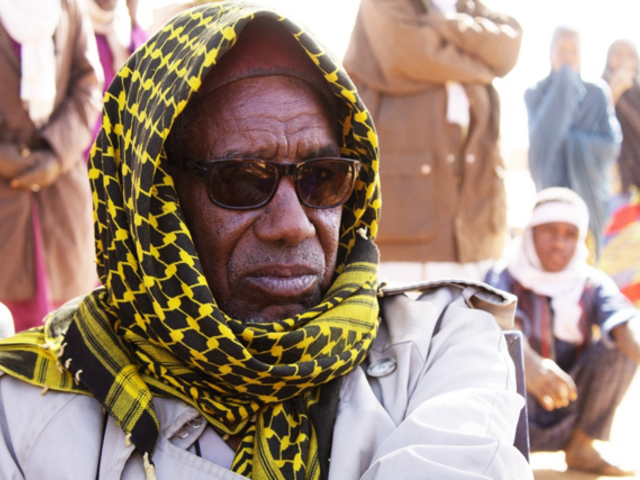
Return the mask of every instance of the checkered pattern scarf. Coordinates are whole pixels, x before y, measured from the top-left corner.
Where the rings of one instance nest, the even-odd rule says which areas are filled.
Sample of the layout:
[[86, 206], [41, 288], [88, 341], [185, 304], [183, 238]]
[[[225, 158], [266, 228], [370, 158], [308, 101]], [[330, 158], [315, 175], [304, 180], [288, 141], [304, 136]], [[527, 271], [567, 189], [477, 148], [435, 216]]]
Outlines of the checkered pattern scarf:
[[[377, 138], [369, 115], [339, 62], [297, 25], [272, 11], [235, 2], [195, 8], [174, 18], [129, 59], [106, 93], [102, 129], [90, 155], [89, 174], [93, 190], [97, 267], [103, 287], [51, 314], [44, 328], [31, 330], [0, 342], [0, 369], [44, 388], [90, 394], [100, 401], [140, 451], [152, 455], [161, 429], [152, 403], [153, 394], [177, 398], [197, 409], [220, 434], [244, 435], [231, 470], [253, 479], [320, 479], [317, 435], [308, 413], [318, 401], [322, 386], [354, 369], [365, 357], [375, 337], [378, 323], [375, 234], [380, 209]], [[341, 154], [364, 163], [353, 196], [343, 208], [337, 267], [333, 284], [317, 306], [294, 317], [267, 324], [244, 324], [220, 310], [207, 284], [180, 206], [163, 146], [175, 120], [219, 58], [233, 46], [244, 27], [256, 17], [276, 18], [295, 37], [323, 74], [333, 94], [339, 99]]]

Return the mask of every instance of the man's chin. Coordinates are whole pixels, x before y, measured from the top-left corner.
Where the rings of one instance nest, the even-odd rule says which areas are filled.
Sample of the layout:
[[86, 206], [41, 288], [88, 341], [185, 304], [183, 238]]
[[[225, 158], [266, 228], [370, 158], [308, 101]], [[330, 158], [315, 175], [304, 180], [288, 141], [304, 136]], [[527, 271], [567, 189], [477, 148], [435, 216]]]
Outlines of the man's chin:
[[283, 298], [275, 300], [271, 304], [259, 306], [237, 302], [234, 302], [226, 308], [222, 306], [224, 311], [231, 317], [248, 324], [255, 324], [276, 322], [282, 320], [293, 317], [306, 311], [318, 304], [320, 300], [320, 294], [296, 301], [291, 301], [287, 303], [282, 303]]
[[223, 310], [232, 317], [247, 323], [262, 323], [273, 322], [289, 318], [306, 311], [318, 304], [322, 297], [321, 278], [316, 275], [299, 275], [287, 277], [253, 276], [244, 278], [231, 287], [233, 291], [238, 293], [221, 304]]
[[557, 273], [561, 272], [567, 268], [568, 264], [569, 263], [548, 263], [547, 265], [543, 265], [544, 270], [551, 273]]

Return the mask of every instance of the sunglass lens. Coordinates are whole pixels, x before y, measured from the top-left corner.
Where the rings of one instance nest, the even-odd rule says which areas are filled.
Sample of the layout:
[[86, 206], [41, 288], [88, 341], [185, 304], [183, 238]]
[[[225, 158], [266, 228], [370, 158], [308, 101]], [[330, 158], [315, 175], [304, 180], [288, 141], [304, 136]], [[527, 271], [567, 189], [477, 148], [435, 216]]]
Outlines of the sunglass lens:
[[264, 162], [252, 161], [229, 160], [215, 164], [210, 170], [209, 187], [209, 195], [214, 202], [220, 205], [233, 208], [253, 208], [259, 206], [268, 200], [274, 188], [277, 176], [277, 172], [274, 167]]
[[332, 160], [328, 159], [309, 162], [301, 166], [298, 172], [298, 183], [299, 193], [303, 202], [312, 207], [329, 208], [339, 205], [345, 201], [352, 192], [354, 181], [354, 167], [352, 162], [341, 160]]

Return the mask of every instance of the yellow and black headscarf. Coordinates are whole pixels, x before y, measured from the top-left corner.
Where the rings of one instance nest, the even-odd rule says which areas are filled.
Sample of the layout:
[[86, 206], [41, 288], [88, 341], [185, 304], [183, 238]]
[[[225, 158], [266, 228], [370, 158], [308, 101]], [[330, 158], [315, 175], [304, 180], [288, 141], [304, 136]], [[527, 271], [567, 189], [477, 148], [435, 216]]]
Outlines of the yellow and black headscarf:
[[[88, 171], [93, 191], [97, 267], [103, 287], [51, 314], [44, 328], [31, 330], [0, 342], [0, 370], [46, 388], [94, 395], [142, 452], [152, 455], [160, 430], [152, 402], [153, 395], [175, 397], [195, 407], [220, 434], [244, 434], [232, 470], [253, 479], [320, 479], [318, 425], [312, 421], [313, 410], [331, 383], [362, 363], [376, 335], [378, 319], [375, 236], [380, 207], [377, 139], [371, 119], [340, 63], [298, 25], [270, 10], [233, 1], [195, 8], [174, 18], [131, 57], [106, 92], [102, 129], [93, 148]], [[165, 141], [180, 113], [222, 56], [234, 46], [244, 27], [257, 18], [270, 18], [280, 23], [295, 38], [321, 72], [337, 102], [341, 155], [359, 159], [363, 165], [353, 196], [343, 208], [336, 274], [330, 288], [318, 305], [295, 317], [264, 324], [247, 324], [229, 317], [219, 309], [206, 280], [180, 207], [164, 148]]]

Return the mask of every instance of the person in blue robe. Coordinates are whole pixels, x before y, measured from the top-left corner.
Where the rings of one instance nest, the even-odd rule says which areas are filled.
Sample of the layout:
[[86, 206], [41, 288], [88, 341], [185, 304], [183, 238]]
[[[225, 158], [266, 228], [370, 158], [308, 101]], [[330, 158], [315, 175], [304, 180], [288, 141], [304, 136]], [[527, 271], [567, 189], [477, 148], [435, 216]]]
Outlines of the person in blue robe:
[[587, 203], [590, 217], [590, 229], [594, 242], [594, 250], [596, 255], [602, 243], [602, 236], [608, 219], [608, 179], [612, 164], [618, 156], [621, 135], [608, 88], [604, 82], [597, 84], [585, 82], [580, 76], [580, 64], [579, 35], [576, 31], [561, 27], [554, 32], [551, 44], [551, 71], [548, 76], [526, 91], [525, 98], [528, 114], [529, 140], [529, 170], [538, 191], [551, 187], [566, 187], [578, 193]]

